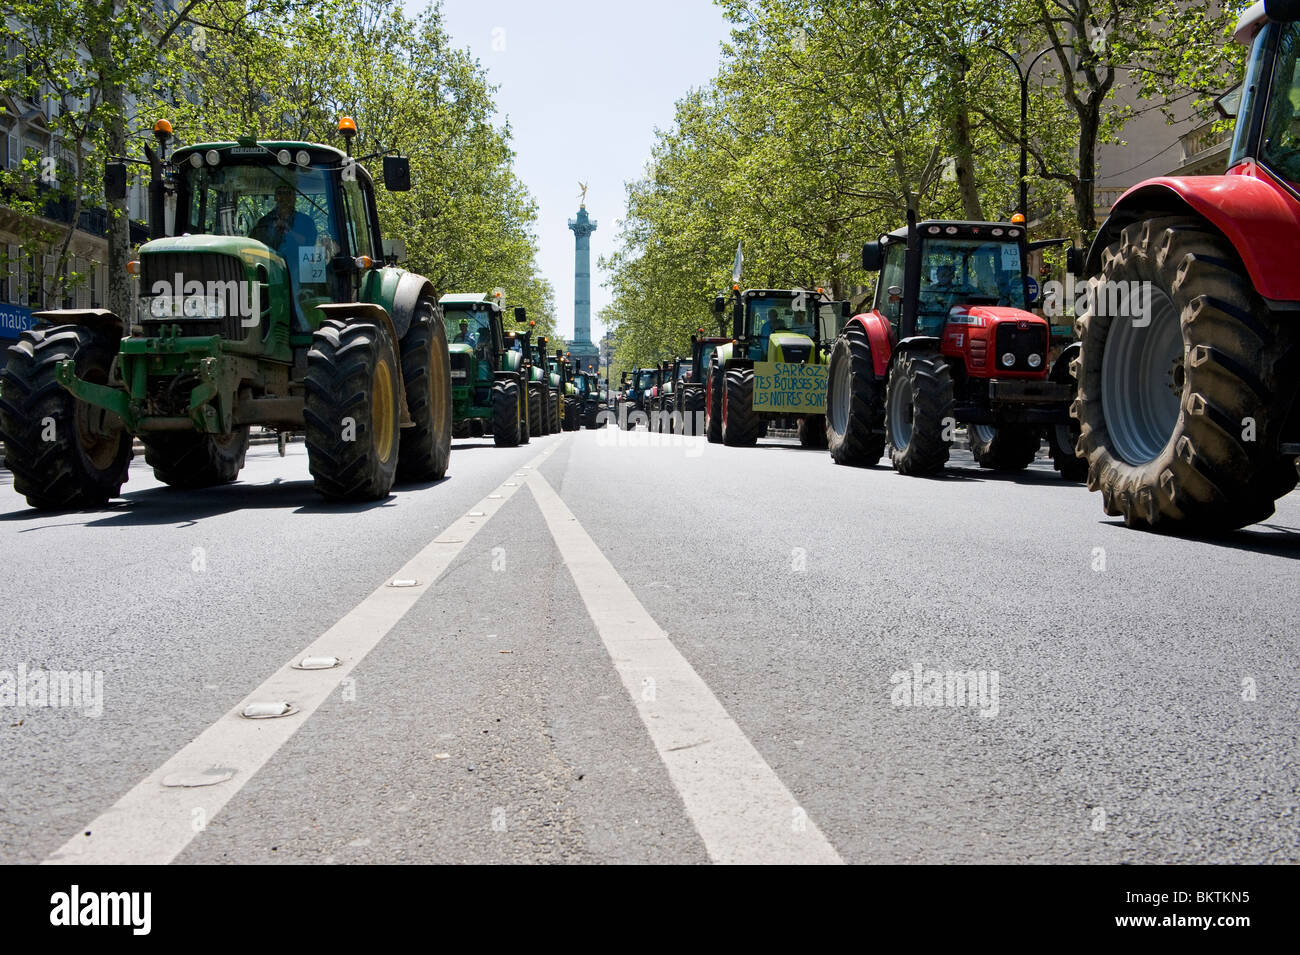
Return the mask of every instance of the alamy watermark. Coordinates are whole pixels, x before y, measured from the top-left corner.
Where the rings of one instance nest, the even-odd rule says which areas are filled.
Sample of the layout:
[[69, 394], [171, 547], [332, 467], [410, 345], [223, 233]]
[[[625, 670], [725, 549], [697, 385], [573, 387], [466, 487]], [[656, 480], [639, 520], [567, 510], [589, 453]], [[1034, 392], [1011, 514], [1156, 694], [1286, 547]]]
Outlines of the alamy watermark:
[[999, 713], [999, 674], [997, 670], [941, 671], [924, 668], [922, 662], [913, 663], [912, 669], [896, 671], [891, 677], [891, 704], [896, 707], [959, 707], [978, 708], [980, 717], [991, 718]]
[[1079, 284], [1073, 274], [1067, 273], [1064, 282], [1051, 280], [1044, 283], [1042, 289], [1042, 311], [1046, 318], [1059, 318], [1065, 315], [1071, 305], [1075, 316], [1090, 311], [1094, 316], [1131, 319], [1134, 327], [1146, 327], [1151, 320], [1152, 287], [1150, 282], [1132, 281], [1109, 281], [1094, 277]]
[[209, 280], [205, 282], [194, 279], [187, 280], [178, 272], [172, 280], [158, 280], [152, 283], [146, 306], [149, 318], [174, 318], [221, 319], [231, 316], [239, 317], [241, 326], [250, 327], [259, 324], [261, 313], [260, 288], [258, 283], [236, 280]]
[[35, 669], [29, 670], [25, 663], [19, 663], [15, 671], [0, 668], [0, 707], [27, 708], [62, 708], [81, 709], [86, 716], [97, 719], [103, 714], [103, 671], [72, 671]]

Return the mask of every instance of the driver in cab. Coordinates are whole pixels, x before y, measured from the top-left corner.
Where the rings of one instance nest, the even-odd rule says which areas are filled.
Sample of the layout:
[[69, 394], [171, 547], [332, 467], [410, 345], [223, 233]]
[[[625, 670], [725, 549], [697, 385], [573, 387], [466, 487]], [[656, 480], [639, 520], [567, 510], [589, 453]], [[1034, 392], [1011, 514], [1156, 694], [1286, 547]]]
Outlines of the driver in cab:
[[316, 246], [317, 230], [313, 219], [305, 213], [295, 210], [296, 191], [291, 184], [285, 183], [277, 186], [275, 193], [275, 207], [260, 219], [250, 232], [250, 237], [264, 243], [283, 257], [291, 272], [296, 278], [299, 262], [299, 249]]

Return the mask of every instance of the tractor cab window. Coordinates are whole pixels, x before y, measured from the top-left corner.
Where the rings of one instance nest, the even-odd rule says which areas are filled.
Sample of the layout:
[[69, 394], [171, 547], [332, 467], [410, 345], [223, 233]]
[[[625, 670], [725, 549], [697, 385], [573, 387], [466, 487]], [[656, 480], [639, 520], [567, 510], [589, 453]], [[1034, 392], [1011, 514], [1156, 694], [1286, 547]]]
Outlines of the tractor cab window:
[[[716, 346], [712, 344], [701, 345], [700, 358], [700, 365], [701, 369], [707, 369], [711, 367], [712, 359]], [[703, 376], [699, 380], [704, 381]]]
[[1275, 62], [1265, 115], [1261, 148], [1261, 160], [1278, 175], [1293, 183], [1300, 183], [1300, 76], [1296, 69], [1297, 54], [1300, 50], [1300, 24], [1288, 24], [1280, 31]]
[[651, 388], [655, 386], [656, 371], [641, 371], [638, 378], [637, 386], [638, 390], [643, 390]]
[[772, 333], [794, 330], [797, 325], [807, 323], [807, 317], [802, 313], [796, 313], [793, 307], [793, 299], [789, 296], [752, 297], [746, 301], [747, 315], [746, 328], [750, 336], [757, 339], [757, 344], [750, 349], [750, 358], [761, 359], [767, 355], [769, 338]]
[[444, 322], [449, 343], [453, 345], [467, 345], [472, 348], [478, 361], [479, 377], [490, 381], [492, 373], [494, 353], [490, 315], [486, 308], [455, 308], [445, 307], [444, 312]]
[[577, 375], [574, 379], [575, 390], [580, 395], [585, 395], [588, 390], [588, 383], [585, 375]]
[[300, 319], [309, 319], [315, 305], [336, 300], [329, 263], [339, 252], [338, 211], [324, 170], [222, 162], [217, 166], [183, 163], [180, 168], [179, 231], [194, 234], [243, 236], [263, 243], [285, 262]]
[[684, 381], [695, 381], [692, 362], [684, 361], [680, 363], [678, 370], [678, 379]]
[[355, 257], [364, 255], [376, 260], [375, 244], [372, 237], [367, 204], [363, 186], [359, 179], [342, 181], [345, 211], [344, 220], [347, 229], [349, 254]]
[[901, 292], [905, 283], [906, 250], [904, 242], [891, 242], [886, 248], [883, 266], [878, 276], [874, 308], [897, 330], [902, 313], [901, 294], [896, 296], [890, 294], [889, 289], [896, 288]]
[[1020, 244], [1016, 242], [973, 239], [945, 239], [941, 241], [926, 241], [923, 251], [916, 334], [938, 335], [952, 307], [961, 304], [983, 304], [1026, 308], [1024, 275]]

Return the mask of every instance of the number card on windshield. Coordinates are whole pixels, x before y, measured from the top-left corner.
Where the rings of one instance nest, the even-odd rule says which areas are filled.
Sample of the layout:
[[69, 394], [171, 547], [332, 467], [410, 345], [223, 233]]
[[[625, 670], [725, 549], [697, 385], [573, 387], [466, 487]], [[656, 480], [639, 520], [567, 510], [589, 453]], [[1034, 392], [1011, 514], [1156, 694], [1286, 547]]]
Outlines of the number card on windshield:
[[298, 278], [300, 284], [323, 284], [326, 280], [326, 271], [327, 259], [325, 247], [319, 245], [302, 247], [299, 250], [299, 265]]
[[797, 414], [820, 414], [825, 412], [828, 369], [826, 365], [771, 362], [760, 362], [754, 364], [754, 382], [752, 406], [754, 411]]

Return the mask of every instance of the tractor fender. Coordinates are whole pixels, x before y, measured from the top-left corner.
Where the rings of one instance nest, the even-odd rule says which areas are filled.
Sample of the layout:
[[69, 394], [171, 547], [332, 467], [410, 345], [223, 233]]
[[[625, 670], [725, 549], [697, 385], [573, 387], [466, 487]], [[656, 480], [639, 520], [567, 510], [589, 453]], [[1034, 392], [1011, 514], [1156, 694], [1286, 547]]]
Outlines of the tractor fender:
[[1073, 342], [1065, 348], [1053, 363], [1048, 377], [1049, 381], [1060, 383], [1069, 383], [1073, 381], [1073, 374], [1070, 367], [1071, 363], [1081, 352], [1081, 342]]
[[894, 348], [895, 354], [917, 351], [931, 351], [939, 353], [941, 345], [941, 339], [937, 336], [916, 335], [901, 339]]
[[405, 383], [401, 379], [401, 354], [400, 347], [401, 337], [397, 335], [393, 322], [387, 311], [381, 306], [373, 303], [359, 302], [346, 302], [342, 303], [325, 303], [317, 306], [324, 319], [336, 320], [346, 324], [361, 321], [369, 321], [386, 327], [393, 340], [393, 344], [398, 360], [394, 372], [398, 377], [400, 386], [398, 389], [400, 418], [401, 426], [406, 427], [412, 424], [406, 397]]
[[404, 272], [399, 279], [394, 293], [391, 314], [392, 324], [399, 343], [409, 329], [414, 316], [417, 304], [421, 297], [428, 297], [434, 304], [434, 318], [440, 317], [440, 308], [437, 304], [437, 298], [432, 284], [423, 276], [410, 272]]
[[494, 380], [506, 380], [518, 382], [522, 387], [524, 385], [523, 378], [517, 370], [494, 370], [493, 375]]
[[857, 323], [862, 326], [867, 336], [872, 355], [875, 374], [882, 378], [887, 372], [892, 353], [891, 341], [892, 337], [892, 330], [887, 320], [876, 311], [855, 315], [849, 323]]
[[61, 309], [40, 311], [33, 314], [33, 318], [41, 325], [79, 325], [120, 340], [124, 335], [124, 326], [122, 320], [109, 310], [100, 308], [90, 309]]
[[1256, 163], [1247, 163], [1231, 174], [1219, 176], [1161, 177], [1145, 181], [1124, 193], [1116, 203], [1090, 246], [1085, 265], [1085, 275], [1099, 275], [1103, 251], [1114, 242], [1126, 226], [1156, 214], [1195, 214], [1220, 232], [1235, 248], [1256, 290], [1264, 299], [1275, 302], [1300, 302], [1300, 273], [1294, 266], [1300, 255], [1300, 203]]

